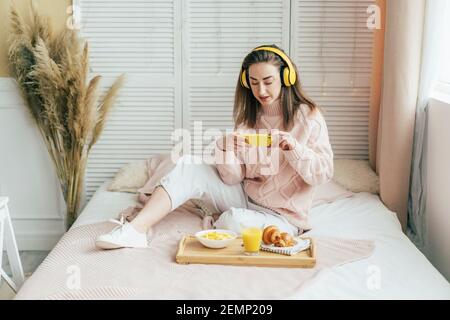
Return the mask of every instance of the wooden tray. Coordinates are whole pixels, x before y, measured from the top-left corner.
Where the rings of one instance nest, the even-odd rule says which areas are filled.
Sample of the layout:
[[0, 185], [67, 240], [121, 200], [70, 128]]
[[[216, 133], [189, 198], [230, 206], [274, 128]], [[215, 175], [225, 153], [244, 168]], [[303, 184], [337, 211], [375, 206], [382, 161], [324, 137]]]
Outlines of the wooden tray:
[[310, 248], [294, 255], [290, 256], [260, 250], [259, 255], [253, 256], [244, 255], [241, 236], [234, 240], [228, 247], [220, 249], [213, 249], [203, 246], [193, 235], [186, 235], [181, 239], [176, 257], [176, 262], [180, 264], [212, 264], [235, 265], [274, 267], [314, 268], [316, 262], [315, 247], [313, 239], [309, 238], [311, 242]]

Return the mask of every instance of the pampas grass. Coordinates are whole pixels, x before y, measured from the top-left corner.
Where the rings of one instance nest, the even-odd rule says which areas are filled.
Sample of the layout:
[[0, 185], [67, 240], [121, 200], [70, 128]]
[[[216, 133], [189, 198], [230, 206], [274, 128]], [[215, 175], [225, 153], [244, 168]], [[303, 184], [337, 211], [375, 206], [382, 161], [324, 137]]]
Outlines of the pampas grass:
[[120, 76], [101, 98], [100, 85], [101, 76], [95, 76], [88, 82], [89, 62], [89, 44], [81, 41], [76, 31], [67, 28], [58, 33], [54, 32], [48, 19], [39, 15], [33, 3], [30, 7], [31, 24], [26, 24], [13, 4], [10, 11], [11, 27], [8, 56], [12, 75], [15, 79], [26, 102], [28, 109], [43, 137], [48, 151], [55, 166], [67, 208], [66, 219], [67, 230], [76, 219], [79, 209], [82, 189], [87, 160], [91, 148], [99, 139], [110, 111], [124, 80], [124, 75]]

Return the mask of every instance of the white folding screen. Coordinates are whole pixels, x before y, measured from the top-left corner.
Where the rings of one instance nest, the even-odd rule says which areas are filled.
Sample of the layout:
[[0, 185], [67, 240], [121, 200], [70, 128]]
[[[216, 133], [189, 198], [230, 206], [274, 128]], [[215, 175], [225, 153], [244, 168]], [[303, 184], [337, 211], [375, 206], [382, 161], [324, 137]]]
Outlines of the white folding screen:
[[[92, 151], [88, 164], [86, 182], [88, 199], [105, 179], [112, 178], [119, 168], [133, 160], [144, 159], [152, 154], [170, 152], [174, 143], [170, 137], [175, 128], [189, 129], [193, 139], [201, 142], [202, 147], [211, 140], [202, 140], [202, 133], [207, 129], [232, 129], [232, 113], [234, 93], [241, 62], [250, 49], [261, 44], [276, 44], [290, 54], [299, 68], [301, 79], [307, 93], [324, 109], [333, 149], [337, 158], [368, 159], [368, 118], [373, 35], [366, 25], [368, 7], [374, 1], [358, 0], [257, 0], [176, 0], [166, 1], [144, 0], [78, 0], [73, 3], [81, 7], [81, 33], [90, 43], [92, 73], [106, 76], [105, 83], [110, 83], [118, 74], [127, 73], [127, 81], [101, 138]], [[202, 149], [191, 149], [192, 153], [199, 154]]]
[[197, 142], [190, 152], [196, 155], [206, 151], [205, 146], [214, 140], [206, 136], [202, 138], [201, 133], [208, 129], [217, 129], [223, 131], [233, 128], [232, 113], [235, 89], [242, 61], [246, 54], [253, 48], [262, 44], [274, 44], [289, 49], [289, 33], [290, 5], [289, 1], [279, 0], [261, 0], [257, 1], [243, 0], [188, 0], [183, 2], [183, 78], [183, 126], [190, 129], [192, 133], [192, 141]]
[[299, 69], [300, 77], [305, 90], [324, 110], [332, 146], [336, 158], [361, 159], [368, 159], [369, 106], [372, 65], [373, 31], [368, 28], [367, 23], [369, 15], [367, 11], [368, 7], [374, 4], [374, 0], [292, 0], [291, 21], [291, 55]]
[[127, 75], [126, 85], [122, 89], [118, 100], [106, 125], [101, 138], [92, 150], [88, 161], [86, 181], [87, 200], [101, 183], [114, 176], [118, 169], [131, 161], [148, 158], [149, 155], [169, 152], [172, 148], [171, 133], [182, 125], [181, 30], [181, 1], [173, 1], [135, 0], [131, 1], [115, 0], [78, 0], [77, 4], [81, 10], [81, 35], [89, 41], [90, 51], [91, 73], [105, 76], [104, 84], [108, 85], [119, 75], [123, 73]]

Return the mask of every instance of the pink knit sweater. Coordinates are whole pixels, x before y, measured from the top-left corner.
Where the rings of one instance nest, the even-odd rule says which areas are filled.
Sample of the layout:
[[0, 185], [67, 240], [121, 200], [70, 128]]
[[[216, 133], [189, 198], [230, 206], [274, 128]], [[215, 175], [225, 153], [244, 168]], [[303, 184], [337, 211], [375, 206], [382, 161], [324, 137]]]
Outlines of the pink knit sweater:
[[[333, 176], [333, 153], [329, 140], [327, 127], [324, 119], [319, 110], [312, 112], [307, 105], [302, 105], [295, 118], [293, 127], [290, 132], [296, 140], [295, 149], [286, 151], [279, 148], [251, 147], [238, 149], [237, 152], [220, 150], [216, 142], [215, 155], [216, 166], [224, 183], [232, 185], [243, 181], [245, 192], [254, 202], [274, 210], [284, 216], [294, 225], [304, 230], [311, 229], [308, 220], [308, 213], [311, 206], [316, 186], [328, 182]], [[282, 107], [278, 100], [271, 105], [261, 110], [256, 123], [256, 133], [269, 133], [273, 129], [283, 130]], [[242, 125], [236, 130], [252, 131]]]

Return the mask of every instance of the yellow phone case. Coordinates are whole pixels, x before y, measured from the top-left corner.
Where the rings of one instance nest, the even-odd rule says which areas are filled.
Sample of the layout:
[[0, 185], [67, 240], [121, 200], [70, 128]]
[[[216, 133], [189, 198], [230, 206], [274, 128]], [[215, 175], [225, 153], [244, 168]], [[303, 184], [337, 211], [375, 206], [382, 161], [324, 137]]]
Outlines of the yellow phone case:
[[242, 135], [245, 139], [246, 143], [253, 146], [271, 146], [272, 139], [270, 134], [242, 134]]

